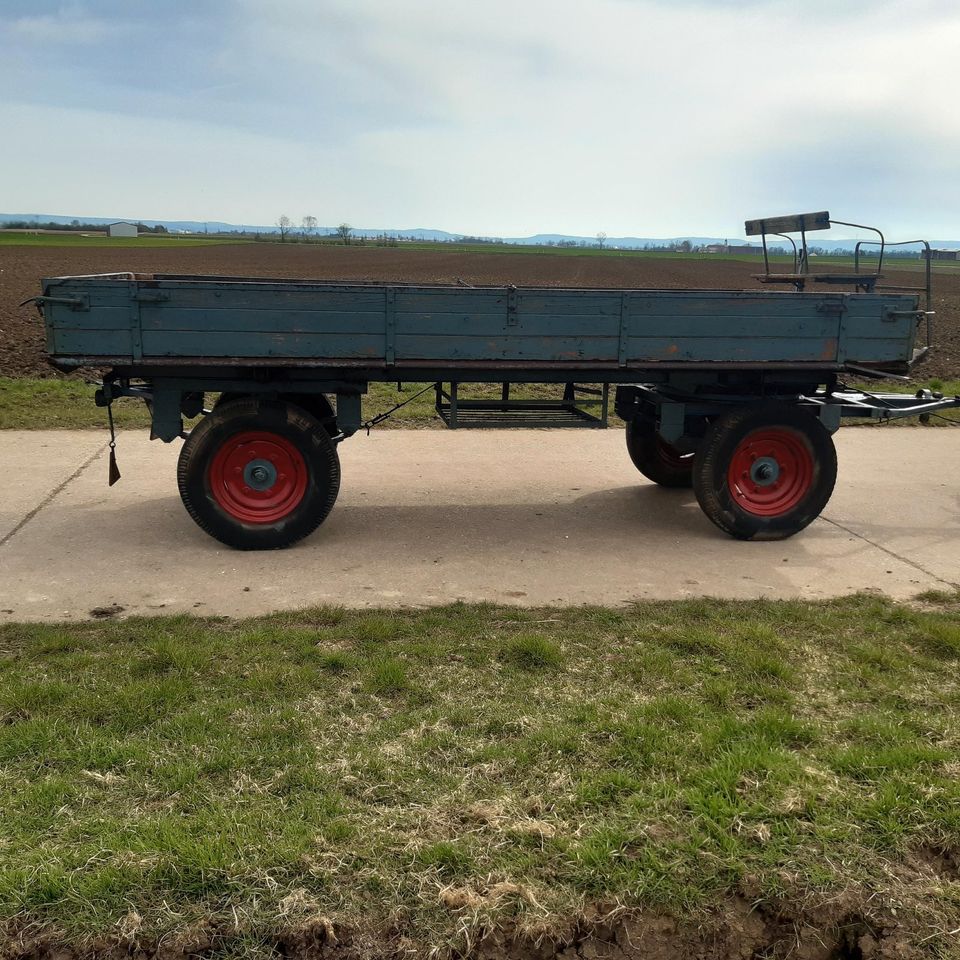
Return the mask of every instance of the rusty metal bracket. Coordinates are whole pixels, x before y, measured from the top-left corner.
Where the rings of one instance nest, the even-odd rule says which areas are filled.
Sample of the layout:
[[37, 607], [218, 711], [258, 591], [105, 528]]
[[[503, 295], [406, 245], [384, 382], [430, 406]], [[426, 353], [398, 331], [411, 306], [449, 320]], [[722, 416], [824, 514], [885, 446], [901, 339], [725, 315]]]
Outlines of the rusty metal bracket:
[[628, 356], [628, 338], [627, 323], [629, 311], [630, 299], [630, 295], [625, 292], [621, 295], [618, 340], [618, 367], [626, 367]]
[[516, 286], [511, 285], [507, 287], [507, 327], [519, 325], [518, 306], [518, 295]]
[[396, 288], [388, 287], [385, 292], [385, 361], [387, 365], [393, 365], [395, 361], [396, 303]]
[[80, 311], [89, 311], [90, 307], [90, 299], [88, 295], [85, 294], [74, 297], [54, 297], [45, 295], [28, 298], [18, 305], [22, 307], [32, 302], [40, 310], [42, 303], [60, 304], [68, 306], [73, 310]]

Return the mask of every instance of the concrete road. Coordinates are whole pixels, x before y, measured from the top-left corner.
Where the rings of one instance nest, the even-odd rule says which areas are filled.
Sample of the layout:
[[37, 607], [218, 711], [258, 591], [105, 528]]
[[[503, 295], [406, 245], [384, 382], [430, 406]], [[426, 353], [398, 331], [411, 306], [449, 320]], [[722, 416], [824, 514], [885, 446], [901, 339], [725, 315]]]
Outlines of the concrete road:
[[322, 603], [356, 606], [437, 604], [459, 599], [528, 604], [624, 603], [638, 598], [725, 597], [823, 597], [873, 589], [901, 599], [931, 588], [953, 588], [960, 580], [960, 434], [949, 428], [844, 429], [838, 437], [841, 475], [825, 516], [788, 542], [742, 544], [723, 535], [701, 513], [691, 492], [663, 490], [645, 481], [631, 466], [620, 430], [386, 431], [353, 438], [341, 446], [343, 480], [339, 502], [325, 524], [311, 537], [285, 552], [243, 553], [225, 548], [195, 527], [179, 501], [174, 477], [178, 445], [151, 444], [143, 431], [119, 436], [120, 484], [108, 489], [105, 435], [101, 432], [0, 432], [0, 462], [8, 468], [0, 508], [0, 621], [84, 619], [96, 608], [123, 607], [122, 615], [185, 611], [223, 615], [245, 615]]

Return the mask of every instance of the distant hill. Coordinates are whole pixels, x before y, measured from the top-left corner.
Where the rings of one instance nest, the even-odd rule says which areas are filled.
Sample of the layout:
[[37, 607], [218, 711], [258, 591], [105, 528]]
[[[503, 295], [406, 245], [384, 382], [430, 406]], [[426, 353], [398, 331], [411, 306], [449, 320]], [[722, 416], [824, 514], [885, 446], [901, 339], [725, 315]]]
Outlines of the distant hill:
[[[24, 221], [70, 225], [75, 219], [83, 223], [103, 226], [121, 220], [140, 222], [149, 227], [161, 225], [171, 232], [210, 233], [249, 233], [274, 234], [278, 232], [276, 225], [238, 224], [216, 221], [151, 220], [128, 217], [77, 217], [43, 214], [0, 214], [0, 225], [13, 221]], [[353, 232], [356, 236], [370, 238], [381, 236], [436, 242], [454, 242], [466, 239], [486, 240], [519, 245], [579, 245], [596, 246], [597, 237], [560, 234], [537, 234], [527, 237], [476, 237], [427, 228], [353, 228]], [[639, 249], [646, 247], [660, 247], [686, 241], [695, 246], [730, 243], [737, 246], [748, 245], [760, 248], [760, 242], [733, 237], [686, 236], [663, 238], [626, 236], [618, 237], [605, 237], [604, 243], [608, 248]], [[849, 250], [853, 241], [822, 239], [818, 235], [809, 238], [809, 245], [826, 251]], [[938, 249], [960, 250], [960, 240], [930, 240], [931, 246]], [[316, 233], [321, 236], [335, 234], [335, 226], [317, 226]]]

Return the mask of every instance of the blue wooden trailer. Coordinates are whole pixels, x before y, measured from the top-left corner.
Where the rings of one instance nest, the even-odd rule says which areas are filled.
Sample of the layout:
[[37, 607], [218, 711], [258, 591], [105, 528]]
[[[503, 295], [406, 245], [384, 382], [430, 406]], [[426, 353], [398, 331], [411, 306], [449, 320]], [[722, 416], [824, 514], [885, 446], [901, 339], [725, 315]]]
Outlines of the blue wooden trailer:
[[[246, 550], [289, 546], [315, 530], [335, 505], [340, 479], [337, 444], [383, 417], [364, 422], [360, 400], [371, 382], [431, 383], [438, 413], [449, 426], [606, 426], [610, 386], [615, 386], [615, 411], [626, 423], [627, 451], [641, 474], [664, 486], [692, 486], [705, 515], [728, 534], [743, 539], [789, 537], [821, 513], [834, 488], [837, 465], [832, 436], [844, 417], [894, 418], [960, 406], [960, 397], [870, 393], [845, 387], [846, 380], [905, 375], [929, 348], [930, 317], [917, 292], [882, 289], [876, 279], [848, 278], [857, 292], [803, 292], [803, 260], [792, 273], [769, 280], [793, 284], [796, 292], [559, 288], [340, 282], [122, 273], [45, 279], [36, 302], [44, 316], [50, 360], [58, 369], [107, 368], [96, 401], [107, 409], [118, 396], [142, 397], [152, 410], [152, 437], [168, 442], [184, 438], [177, 474], [182, 502], [201, 528], [224, 543]], [[510, 387], [527, 383], [557, 384], [554, 400], [517, 399]], [[499, 383], [500, 397], [470, 400], [459, 387], [474, 383]], [[183, 418], [203, 417], [187, 434]], [[111, 454], [111, 482], [119, 477]]]

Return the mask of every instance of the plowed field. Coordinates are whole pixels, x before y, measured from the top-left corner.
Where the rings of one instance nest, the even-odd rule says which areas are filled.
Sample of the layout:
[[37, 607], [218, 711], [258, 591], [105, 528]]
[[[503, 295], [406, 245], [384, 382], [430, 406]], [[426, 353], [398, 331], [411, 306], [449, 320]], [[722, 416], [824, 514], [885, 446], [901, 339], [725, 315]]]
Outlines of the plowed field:
[[[329, 279], [443, 282], [537, 284], [551, 286], [756, 289], [761, 286], [751, 276], [759, 267], [753, 262], [606, 255], [581, 256], [538, 254], [463, 253], [438, 250], [263, 243], [169, 249], [0, 247], [0, 376], [54, 376], [45, 362], [43, 328], [32, 306], [18, 307], [19, 302], [38, 293], [40, 277], [122, 271]], [[935, 277], [935, 354], [917, 374], [921, 376], [957, 377], [960, 373], [960, 269], [947, 267]], [[923, 277], [915, 264], [913, 270], [885, 271], [888, 283], [918, 284]]]

